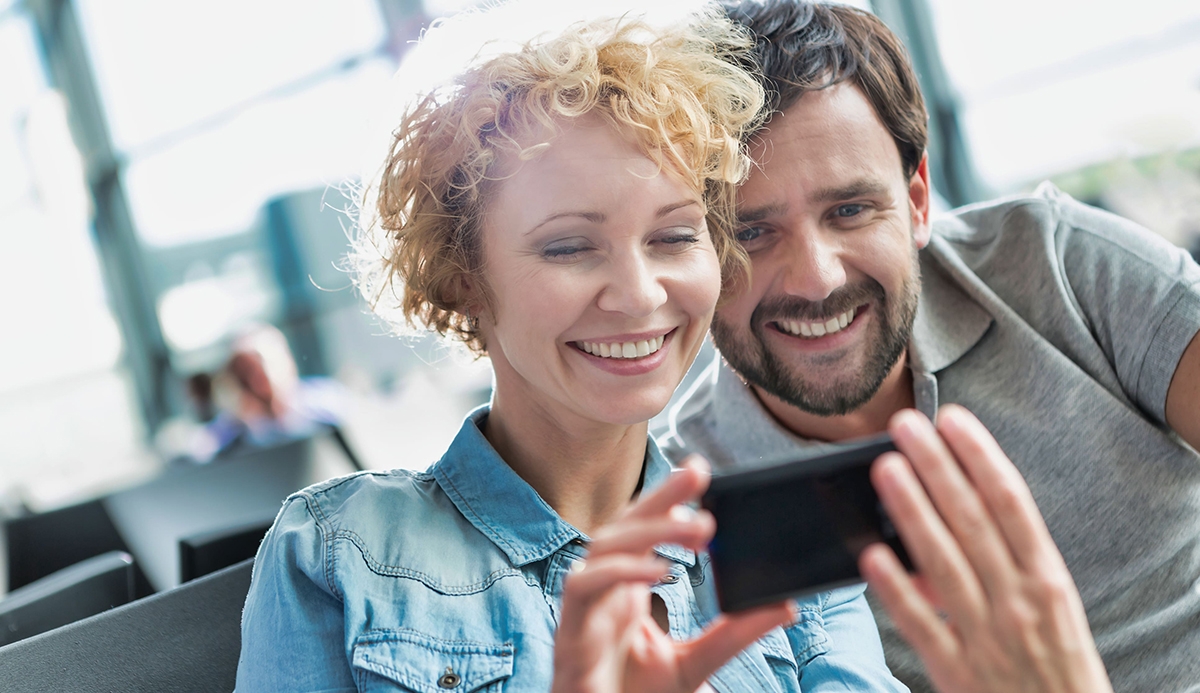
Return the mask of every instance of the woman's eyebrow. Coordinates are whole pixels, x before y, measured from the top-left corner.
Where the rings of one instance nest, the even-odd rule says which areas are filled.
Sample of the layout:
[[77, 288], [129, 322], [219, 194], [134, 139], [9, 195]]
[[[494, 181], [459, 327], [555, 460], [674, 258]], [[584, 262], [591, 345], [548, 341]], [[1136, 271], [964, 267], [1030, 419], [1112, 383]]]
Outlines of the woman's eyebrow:
[[[546, 224], [557, 219], [572, 217], [580, 218], [592, 223], [599, 224], [606, 222], [608, 216], [603, 213], [592, 211], [565, 211], [550, 214], [523, 235], [529, 235]], [[697, 200], [690, 199], [671, 203], [661, 206], [655, 213], [655, 218], [661, 218], [679, 209], [700, 204]]]
[[656, 212], [655, 217], [658, 218], [664, 217], [674, 211], [693, 205], [699, 206], [699, 201], [692, 199], [688, 199], [665, 205], [659, 208]]
[[529, 235], [541, 227], [550, 222], [560, 218], [573, 217], [581, 218], [592, 223], [599, 224], [604, 222], [608, 217], [604, 214], [599, 212], [589, 211], [568, 211], [552, 213], [522, 235]]

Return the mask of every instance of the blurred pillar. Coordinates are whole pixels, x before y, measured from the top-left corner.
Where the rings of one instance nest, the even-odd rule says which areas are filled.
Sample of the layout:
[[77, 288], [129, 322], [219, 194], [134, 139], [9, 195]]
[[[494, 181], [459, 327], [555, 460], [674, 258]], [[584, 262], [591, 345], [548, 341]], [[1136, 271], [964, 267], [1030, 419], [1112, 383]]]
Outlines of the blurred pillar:
[[94, 204], [93, 228], [106, 286], [124, 338], [124, 360], [132, 373], [147, 431], [152, 435], [170, 412], [166, 388], [169, 369], [168, 353], [158, 320], [153, 293], [148, 281], [121, 178], [120, 160], [114, 148], [80, 26], [77, 9], [70, 0], [26, 0], [26, 5], [36, 25], [50, 82], [65, 97], [72, 135], [83, 160], [86, 179]]
[[936, 33], [928, 0], [871, 0], [873, 11], [906, 43], [919, 79], [930, 117], [929, 130], [929, 153], [932, 181], [936, 190], [954, 207], [985, 199], [987, 195], [978, 177], [961, 125], [959, 100], [947, 74], [938, 49]]
[[423, 0], [377, 0], [387, 29], [388, 34], [386, 50], [397, 63], [412, 44], [420, 35], [421, 30], [428, 25], [430, 19], [425, 12]]

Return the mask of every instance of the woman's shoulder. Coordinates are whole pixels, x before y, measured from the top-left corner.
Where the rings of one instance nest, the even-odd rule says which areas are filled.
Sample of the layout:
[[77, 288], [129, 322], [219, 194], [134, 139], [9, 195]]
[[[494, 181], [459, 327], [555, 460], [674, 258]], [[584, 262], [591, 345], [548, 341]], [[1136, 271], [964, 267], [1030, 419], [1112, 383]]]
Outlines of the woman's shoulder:
[[415, 507], [429, 502], [431, 495], [439, 492], [436, 480], [431, 474], [401, 469], [382, 471], [368, 470], [330, 479], [317, 483], [291, 494], [285, 502], [286, 505], [301, 505], [307, 508], [312, 521], [320, 525], [343, 525], [367, 518], [377, 520], [395, 515], [411, 516]]

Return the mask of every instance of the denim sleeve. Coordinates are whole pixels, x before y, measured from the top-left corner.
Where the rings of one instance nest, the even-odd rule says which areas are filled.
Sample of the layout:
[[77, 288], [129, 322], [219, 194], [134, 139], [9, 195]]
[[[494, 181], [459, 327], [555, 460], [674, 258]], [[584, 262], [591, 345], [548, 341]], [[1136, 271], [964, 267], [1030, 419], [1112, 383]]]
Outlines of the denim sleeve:
[[334, 593], [326, 578], [326, 548], [321, 529], [313, 519], [304, 496], [295, 496], [286, 503], [258, 551], [242, 621], [242, 638], [235, 693], [253, 693], [279, 691], [335, 692], [356, 690], [344, 646], [345, 629], [342, 602]]
[[[804, 693], [883, 692], [904, 692], [909, 691], [902, 683], [895, 679], [886, 665], [877, 627], [865, 597], [865, 585], [860, 584], [831, 591], [820, 613], [827, 641], [823, 652], [809, 660], [801, 669], [801, 686]], [[789, 632], [789, 640], [796, 640]]]

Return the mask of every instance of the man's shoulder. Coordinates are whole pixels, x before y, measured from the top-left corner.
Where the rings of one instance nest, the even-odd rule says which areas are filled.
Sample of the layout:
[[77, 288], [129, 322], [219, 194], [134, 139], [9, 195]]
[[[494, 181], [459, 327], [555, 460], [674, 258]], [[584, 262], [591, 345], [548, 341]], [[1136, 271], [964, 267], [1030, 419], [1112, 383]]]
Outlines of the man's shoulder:
[[1118, 246], [1136, 246], [1145, 241], [1163, 243], [1162, 239], [1133, 221], [1081, 202], [1047, 181], [1042, 183], [1031, 193], [1014, 195], [972, 204], [947, 212], [934, 220], [934, 234], [950, 246], [969, 254], [981, 247], [1012, 243], [1026, 244], [1038, 240], [1051, 250], [1056, 245], [1054, 238], [1067, 232], [1096, 237]]

